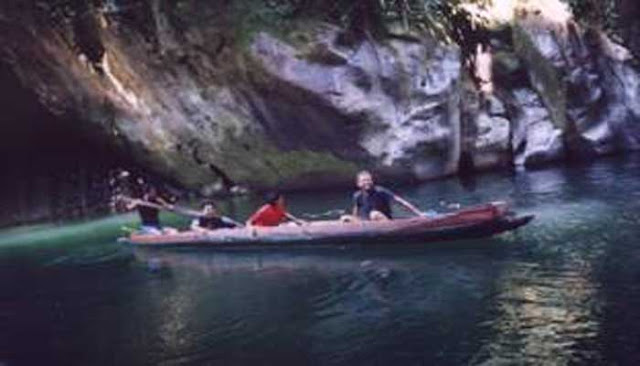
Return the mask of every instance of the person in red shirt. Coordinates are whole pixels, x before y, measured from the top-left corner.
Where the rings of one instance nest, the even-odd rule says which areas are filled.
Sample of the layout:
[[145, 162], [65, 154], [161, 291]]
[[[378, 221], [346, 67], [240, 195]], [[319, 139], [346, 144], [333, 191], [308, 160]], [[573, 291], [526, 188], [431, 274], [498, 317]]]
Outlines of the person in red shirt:
[[278, 192], [273, 192], [268, 194], [266, 200], [266, 204], [256, 211], [247, 221], [247, 226], [277, 226], [288, 219], [300, 225], [307, 223], [297, 218], [286, 211], [285, 203], [283, 195]]

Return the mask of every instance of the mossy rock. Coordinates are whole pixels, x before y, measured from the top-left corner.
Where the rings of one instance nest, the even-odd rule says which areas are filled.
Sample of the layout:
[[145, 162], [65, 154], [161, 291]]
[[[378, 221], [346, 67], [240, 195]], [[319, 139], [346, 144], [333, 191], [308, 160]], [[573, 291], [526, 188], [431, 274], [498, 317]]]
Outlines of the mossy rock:
[[[288, 189], [298, 189], [312, 187], [316, 188], [323, 185], [330, 185], [343, 184], [352, 180], [358, 169], [357, 164], [343, 160], [328, 152], [300, 151], [278, 151], [274, 150], [262, 157], [277, 168], [277, 180], [268, 182], [262, 182], [262, 184], [267, 183], [271, 186], [275, 186]], [[259, 187], [261, 182], [257, 182], [254, 185]]]
[[527, 67], [531, 82], [534, 88], [540, 95], [550, 113], [551, 119], [558, 128], [565, 130], [567, 125], [566, 119], [567, 101], [567, 88], [563, 80], [562, 72], [553, 65], [552, 61], [544, 57], [538, 49], [528, 33], [520, 24], [514, 24], [513, 31], [514, 47], [518, 56], [523, 60]]

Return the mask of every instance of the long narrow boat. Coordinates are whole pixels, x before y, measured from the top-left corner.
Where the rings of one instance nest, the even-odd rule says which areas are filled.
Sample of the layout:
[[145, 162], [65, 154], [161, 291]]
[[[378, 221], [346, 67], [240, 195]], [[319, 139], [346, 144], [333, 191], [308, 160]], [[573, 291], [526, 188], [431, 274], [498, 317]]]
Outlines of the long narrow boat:
[[270, 246], [315, 245], [319, 244], [332, 245], [398, 243], [398, 242], [420, 244], [439, 241], [486, 237], [515, 229], [525, 225], [533, 219], [533, 215], [518, 216], [509, 210], [505, 202], [494, 202], [432, 217], [418, 217], [378, 222], [371, 221], [347, 223], [336, 221], [318, 221], [300, 226], [257, 227], [230, 229], [221, 229], [206, 233], [185, 232], [166, 235], [146, 235], [134, 233], [120, 241], [138, 246], [149, 247], [169, 247], [200, 246], [222, 248], [257, 246]]

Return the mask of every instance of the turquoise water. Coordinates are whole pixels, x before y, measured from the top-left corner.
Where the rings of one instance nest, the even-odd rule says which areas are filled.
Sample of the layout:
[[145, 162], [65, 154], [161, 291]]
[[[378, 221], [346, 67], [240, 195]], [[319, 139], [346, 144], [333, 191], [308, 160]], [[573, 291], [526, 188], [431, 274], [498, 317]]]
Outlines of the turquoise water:
[[[458, 180], [432, 182], [420, 186], [395, 188], [425, 209], [441, 210], [449, 203], [467, 204], [506, 199], [520, 212], [537, 214], [536, 220], [519, 231], [490, 239], [412, 247], [392, 244], [384, 248], [303, 248], [213, 251], [201, 250], [141, 250], [115, 243], [125, 227], [134, 227], [137, 219], [133, 214], [62, 226], [44, 225], [0, 232], [0, 364], [14, 365], [37, 364], [85, 365], [142, 364], [317, 364], [321, 365], [460, 364], [635, 364], [640, 355], [640, 240], [640, 157], [599, 161], [593, 165], [553, 168], [527, 173], [485, 175], [463, 186]], [[288, 195], [290, 210], [297, 214], [325, 212], [348, 207], [350, 192], [326, 192]], [[247, 197], [224, 203], [223, 209], [243, 219], [257, 203]], [[175, 226], [186, 225], [186, 221], [167, 214], [165, 221]]]

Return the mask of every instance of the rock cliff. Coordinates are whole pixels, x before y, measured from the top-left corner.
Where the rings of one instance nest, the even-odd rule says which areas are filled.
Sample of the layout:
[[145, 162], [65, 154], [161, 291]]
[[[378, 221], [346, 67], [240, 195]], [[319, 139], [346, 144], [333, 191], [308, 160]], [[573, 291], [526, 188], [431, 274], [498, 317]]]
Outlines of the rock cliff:
[[282, 12], [277, 2], [254, 0], [214, 1], [115, 0], [69, 1], [6, 0], [0, 4], [0, 53], [2, 60], [56, 118], [73, 119], [134, 159], [137, 164], [190, 190], [210, 194], [241, 186], [257, 189], [276, 187], [288, 189], [348, 184], [358, 169], [369, 168], [385, 177], [406, 180], [425, 180], [463, 172], [513, 166], [532, 166], [567, 158], [581, 158], [640, 148], [640, 78], [633, 54], [598, 30], [578, 25], [565, 5], [556, 0], [498, 2], [508, 17], [489, 27], [473, 65], [468, 64], [469, 45], [447, 43], [419, 30], [388, 27], [383, 33], [368, 29], [366, 22], [355, 36], [337, 21]]

